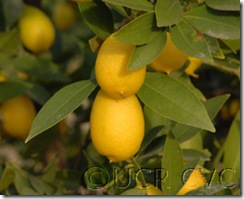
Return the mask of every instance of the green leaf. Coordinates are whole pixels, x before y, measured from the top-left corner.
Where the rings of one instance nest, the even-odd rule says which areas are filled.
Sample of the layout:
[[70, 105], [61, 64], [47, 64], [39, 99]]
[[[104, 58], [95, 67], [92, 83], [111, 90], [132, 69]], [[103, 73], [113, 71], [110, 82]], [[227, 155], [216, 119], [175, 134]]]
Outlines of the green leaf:
[[22, 0], [6, 0], [8, 1], [3, 1], [3, 8], [4, 16], [6, 24], [6, 27], [9, 28], [17, 22], [21, 15], [23, 11], [23, 4]]
[[51, 185], [41, 179], [42, 178], [36, 177], [31, 177], [30, 179], [30, 183], [33, 187], [39, 194], [40, 195], [53, 195], [55, 193], [55, 189], [54, 186]]
[[137, 45], [133, 52], [133, 53], [131, 56], [128, 68], [130, 71], [135, 70], [150, 63], [158, 56], [165, 45], [166, 43], [166, 33], [164, 32], [159, 32], [159, 34], [150, 42], [146, 44], [138, 46]]
[[196, 57], [207, 61], [211, 61], [212, 59], [210, 51], [207, 43], [204, 37], [199, 37], [195, 29], [193, 28], [189, 25], [183, 22], [181, 22], [175, 26], [170, 30], [171, 34], [171, 38], [173, 42], [179, 50], [183, 52], [189, 56]]
[[190, 149], [182, 149], [183, 155], [184, 160], [190, 161], [195, 160], [210, 161], [210, 159], [211, 153], [207, 150], [208, 151], [204, 150]]
[[69, 113], [73, 111], [86, 99], [95, 88], [98, 85], [93, 82], [94, 81], [88, 80], [82, 80], [84, 81], [79, 81], [71, 84], [61, 89], [52, 96], [42, 108], [38, 113], [33, 122], [31, 130], [26, 140], [26, 142], [30, 141], [32, 139], [43, 132], [56, 124], [66, 117]]
[[45, 182], [49, 182], [50, 183], [54, 181], [56, 176], [56, 171], [57, 159], [59, 158], [53, 158], [43, 170], [42, 173], [43, 173], [41, 177], [41, 180], [42, 178]]
[[[227, 94], [225, 95], [219, 96], [209, 99], [203, 103], [206, 109], [211, 120], [213, 120], [223, 105], [230, 96], [231, 95]], [[177, 123], [173, 129], [173, 131], [174, 135], [179, 142], [183, 142], [187, 140], [197, 134], [200, 130], [201, 129], [197, 128]]]
[[104, 2], [112, 4], [121, 6], [126, 7], [132, 9], [143, 11], [152, 11], [153, 9], [153, 4], [152, 4], [145, 0], [132, 0], [134, 1], [128, 0], [101, 0]]
[[203, 144], [202, 135], [199, 133], [195, 135], [189, 139], [181, 143], [180, 142], [180, 147], [183, 149], [193, 149], [202, 150], [203, 148]]
[[23, 93], [32, 88], [33, 88], [33, 84], [25, 81], [19, 80], [10, 80], [12, 81], [1, 82], [0, 85], [0, 103], [6, 100], [19, 95]]
[[206, 2], [207, 6], [211, 7], [213, 9], [227, 11], [240, 11], [240, 1], [238, 0], [206, 0]]
[[163, 126], [159, 126], [152, 128], [150, 132], [149, 132], [145, 135], [139, 151], [138, 154], [144, 150], [145, 150], [147, 146], [149, 146], [150, 143], [160, 135], [161, 137], [161, 133], [160, 132], [163, 128]]
[[225, 171], [227, 172], [223, 174], [225, 181], [232, 182], [237, 182], [240, 178], [240, 174], [241, 164], [240, 160], [241, 156], [241, 150], [240, 146], [241, 142], [240, 131], [240, 112], [238, 112], [238, 113], [234, 119], [229, 130], [225, 145], [223, 162], [224, 164], [224, 168], [228, 168], [232, 170], [230, 171]]
[[238, 13], [234, 12], [229, 12], [219, 11], [213, 10], [205, 6], [201, 6], [191, 11], [184, 16], [185, 19], [197, 29], [201, 32], [210, 36], [221, 39], [239, 39], [240, 37], [240, 16]]
[[236, 39], [238, 40], [221, 40], [222, 42], [232, 50], [232, 52], [236, 54], [239, 49], [240, 51], [241, 44], [240, 39]]
[[44, 58], [39, 58], [32, 56], [28, 55], [23, 57], [18, 57], [12, 60], [14, 65], [16, 69], [29, 75], [33, 77], [47, 81], [68, 81], [68, 79], [66, 75], [61, 71], [58, 65], [53, 62], [52, 61], [52, 60]]
[[206, 98], [200, 90], [194, 86], [195, 85], [191, 82], [191, 78], [186, 73], [182, 73], [179, 77], [176, 78], [183, 83], [191, 89], [198, 97], [201, 101], [206, 101]]
[[168, 125], [169, 119], [166, 118], [160, 115], [151, 109], [147, 106], [145, 105], [143, 109], [144, 114], [145, 126], [145, 131], [146, 133], [149, 132], [152, 128], [160, 126], [164, 126]]
[[147, 193], [147, 192], [146, 188], [142, 188], [136, 187], [135, 188], [124, 191], [121, 195], [132, 195], [130, 196], [135, 195], [133, 196], [142, 195], [146, 195]]
[[166, 180], [162, 183], [162, 189], [164, 194], [169, 195], [175, 195], [181, 185], [182, 181], [181, 180], [184, 167], [183, 166], [183, 156], [179, 144], [175, 139], [170, 136], [167, 136], [164, 149], [162, 163], [162, 168], [163, 168], [165, 172], [162, 172], [161, 178]]
[[77, 189], [79, 187], [81, 178], [84, 177], [80, 171], [76, 170], [70, 170], [64, 169], [66, 170], [62, 170], [58, 172], [57, 173], [57, 179], [61, 181], [66, 188], [71, 189]]
[[[14, 54], [18, 49], [21, 45], [20, 38], [19, 40], [18, 30], [16, 28], [12, 29], [12, 30], [0, 33], [0, 50], [1, 54], [4, 54], [8, 56], [8, 57]], [[6, 2], [8, 2], [7, 0]]]
[[[35, 155], [38, 154], [48, 148], [48, 147], [54, 139], [57, 134], [58, 131], [57, 126], [55, 126], [45, 131], [29, 141], [26, 145], [24, 152], [25, 156]], [[41, 142], [39, 141], [42, 140]]]
[[211, 182], [211, 184], [212, 185], [208, 186], [207, 185], [202, 187], [197, 190], [186, 193], [188, 194], [185, 195], [189, 196], [204, 195], [206, 198], [206, 196], [210, 196], [211, 194], [211, 196], [220, 191], [227, 188], [229, 185], [230, 187], [230, 183], [224, 182]]
[[93, 0], [95, 1], [90, 1], [78, 2], [78, 6], [81, 14], [83, 18], [86, 23], [97, 36], [104, 40], [113, 32], [113, 18], [111, 13], [109, 9], [102, 1], [98, 0]]
[[150, 12], [142, 15], [138, 17], [124, 26], [118, 31], [114, 33], [114, 37], [124, 42], [136, 45], [142, 45], [148, 43], [154, 39], [158, 34], [159, 31], [162, 31], [156, 27], [156, 24], [154, 12]]
[[144, 104], [157, 113], [162, 116], [180, 123], [200, 128], [214, 132], [215, 129], [209, 117], [205, 108], [196, 95], [186, 86], [178, 80], [171, 77], [165, 74], [153, 73], [148, 72], [144, 83], [138, 93], [139, 98], [141, 99]]
[[22, 174], [19, 170], [15, 169], [15, 174], [14, 185], [19, 195], [26, 195], [24, 196], [30, 195], [28, 196], [38, 195], [38, 191], [37, 193], [33, 188], [30, 183], [29, 178], [28, 178]]
[[44, 105], [46, 101], [50, 98], [50, 95], [48, 91], [42, 84], [36, 83], [35, 83], [31, 89], [27, 91], [27, 94], [33, 99], [35, 99], [33, 100], [41, 105]]
[[225, 56], [220, 47], [219, 43], [217, 39], [206, 35], [205, 38], [207, 42], [211, 53], [213, 57], [220, 59], [224, 59], [225, 57]]
[[128, 15], [124, 7], [122, 6], [116, 5], [111, 3], [105, 2], [108, 6], [109, 7], [117, 12], [124, 17], [128, 17]]
[[155, 8], [155, 12], [157, 24], [158, 27], [169, 26], [176, 24], [182, 19], [183, 15], [183, 10], [182, 8], [179, 0], [160, 0], [156, 2]]
[[0, 183], [0, 192], [4, 191], [5, 190], [13, 183], [15, 176], [15, 172], [10, 167], [6, 167], [2, 175], [1, 174]]

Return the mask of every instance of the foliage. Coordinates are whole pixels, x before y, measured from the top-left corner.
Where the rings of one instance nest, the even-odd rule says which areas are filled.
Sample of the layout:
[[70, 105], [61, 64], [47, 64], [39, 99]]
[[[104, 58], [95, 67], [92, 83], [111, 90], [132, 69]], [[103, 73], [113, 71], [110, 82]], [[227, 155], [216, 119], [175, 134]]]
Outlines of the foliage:
[[[239, 106], [232, 112], [230, 103], [234, 100], [240, 100], [240, 3], [235, 0], [200, 1], [196, 0], [93, 0], [72, 2], [77, 20], [66, 30], [61, 30], [55, 26], [56, 36], [54, 44], [48, 51], [35, 55], [24, 47], [19, 36], [18, 21], [23, 11], [24, 2], [30, 3], [40, 8], [52, 19], [52, 13], [56, 4], [63, 0], [24, 1], [20, 0], [0, 0], [0, 76], [4, 76], [5, 81], [0, 81], [0, 103], [24, 93], [32, 99], [38, 112], [25, 142], [4, 135], [1, 122], [4, 122], [0, 111], [0, 193], [6, 195], [146, 195], [146, 189], [136, 186], [150, 183], [161, 189], [165, 195], [176, 195], [178, 190], [183, 186], [182, 174], [189, 169], [200, 167], [207, 181], [205, 186], [187, 195], [240, 195], [240, 117]], [[154, 71], [148, 67], [145, 82], [137, 94], [142, 106], [145, 120], [145, 135], [139, 152], [129, 160], [116, 163], [111, 163], [94, 149], [89, 134], [89, 121], [91, 107], [98, 89], [94, 69], [97, 51], [104, 40], [113, 33], [116, 39], [136, 46], [130, 58], [127, 70], [132, 71], [149, 64], [159, 55], [166, 42], [166, 31], [170, 32], [172, 40], [176, 47], [188, 56], [201, 59], [204, 63], [197, 71], [199, 78], [190, 77], [185, 72], [188, 62], [180, 69], [168, 75]], [[20, 74], [25, 74], [25, 79]]]

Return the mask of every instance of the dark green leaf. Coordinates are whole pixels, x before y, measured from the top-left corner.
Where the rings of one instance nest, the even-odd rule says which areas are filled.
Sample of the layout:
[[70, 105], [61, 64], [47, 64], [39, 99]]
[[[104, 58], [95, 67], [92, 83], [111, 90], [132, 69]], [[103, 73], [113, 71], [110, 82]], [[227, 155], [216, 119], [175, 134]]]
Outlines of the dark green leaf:
[[38, 195], [38, 191], [37, 193], [33, 188], [30, 183], [29, 178], [28, 178], [22, 174], [19, 170], [15, 169], [15, 174], [14, 185], [19, 195], [23, 195], [28, 196]]
[[40, 178], [36, 177], [31, 177], [30, 179], [30, 183], [33, 187], [39, 194], [40, 195], [53, 195], [55, 192], [55, 188], [51, 185], [44, 181]]
[[210, 37], [206, 35], [205, 37], [209, 47], [211, 53], [214, 58], [223, 59], [225, 58], [225, 56], [221, 48], [217, 39], [212, 37]]
[[50, 183], [54, 181], [56, 176], [56, 171], [57, 159], [59, 158], [53, 158], [44, 169], [42, 172], [43, 173], [41, 177], [41, 180], [42, 178], [45, 182], [49, 182]]
[[207, 61], [211, 61], [212, 59], [210, 51], [207, 43], [204, 37], [199, 37], [199, 36], [195, 29], [194, 29], [189, 25], [183, 22], [180, 22], [180, 23], [173, 27], [170, 32], [171, 32], [171, 38], [173, 42], [179, 50], [192, 57], [196, 57]]
[[168, 124], [170, 120], [160, 115], [151, 109], [147, 106], [145, 105], [143, 110], [144, 114], [145, 122], [145, 132], [149, 132], [152, 128], [160, 126], [167, 126], [165, 125], [169, 126]]
[[181, 180], [184, 167], [183, 166], [183, 159], [182, 152], [180, 148], [179, 144], [175, 139], [170, 136], [167, 136], [163, 154], [162, 164], [162, 168], [163, 168], [165, 172], [162, 172], [161, 178], [166, 180], [162, 183], [162, 189], [164, 194], [168, 195], [172, 195], [176, 194], [177, 191], [181, 185], [182, 181]]
[[210, 36], [221, 39], [239, 39], [240, 37], [240, 16], [238, 13], [234, 12], [215, 11], [205, 6], [201, 6], [191, 11], [184, 16], [185, 19], [201, 32]]
[[179, 0], [160, 0], [156, 2], [155, 9], [155, 13], [158, 27], [169, 26], [176, 24], [182, 19], [183, 15], [183, 10], [182, 8]]
[[224, 44], [230, 48], [233, 53], [237, 53], [238, 50], [240, 50], [241, 44], [240, 39], [236, 39], [238, 40], [221, 40]]
[[122, 6], [117, 5], [110, 3], [106, 2], [106, 3], [109, 7], [117, 12], [124, 17], [128, 17], [128, 15], [124, 7]]
[[17, 22], [21, 15], [23, 11], [23, 4], [22, 0], [9, 0], [5, 1], [2, 2], [4, 2], [3, 7], [4, 16], [6, 23], [6, 27], [9, 28], [15, 23]]
[[102, 1], [98, 0], [93, 0], [95, 1], [90, 1], [78, 2], [78, 6], [81, 14], [84, 20], [94, 33], [99, 37], [104, 40], [113, 32], [113, 18], [111, 13], [109, 9]]
[[[18, 30], [15, 28], [16, 29], [12, 29], [12, 30], [0, 33], [0, 50], [1, 54], [7, 54], [5, 55], [10, 56], [16, 52], [20, 46], [21, 43], [20, 42]], [[8, 2], [7, 0], [6, 2]]]
[[181, 143], [180, 142], [180, 147], [183, 149], [191, 149], [202, 150], [203, 148], [203, 142], [202, 135], [199, 133], [195, 135], [189, 139]]
[[137, 187], [132, 189], [127, 190], [120, 195], [129, 195], [133, 196], [134, 194], [134, 196], [141, 195], [146, 195], [147, 191], [146, 188], [141, 188]]
[[159, 134], [161, 135], [160, 131], [163, 129], [163, 126], [160, 126], [156, 127], [152, 129], [146, 134], [141, 145], [140, 150], [138, 153], [139, 153], [144, 150], [145, 150], [148, 145], [155, 139], [157, 138]]
[[184, 160], [188, 160], [186, 161], [192, 160], [196, 160], [209, 161], [210, 159], [211, 153], [209, 151], [205, 150], [188, 149], [187, 149], [182, 149], [183, 155]]
[[57, 179], [61, 181], [63, 184], [63, 186], [67, 187], [69, 189], [77, 189], [79, 187], [80, 183], [81, 177], [83, 177], [81, 172], [77, 170], [62, 170], [58, 172], [57, 173]]
[[217, 10], [230, 11], [239, 11], [240, 9], [240, 1], [238, 0], [206, 0], [206, 4], [210, 7]]
[[0, 82], [0, 103], [8, 99], [19, 95], [27, 91], [32, 88], [33, 88], [33, 84], [25, 81], [19, 80], [14, 80], [16, 81], [12, 81]]
[[240, 120], [240, 112], [238, 112], [238, 113], [234, 119], [229, 130], [228, 135], [226, 139], [225, 147], [224, 152], [224, 168], [232, 169], [229, 171], [225, 171], [227, 172], [223, 174], [225, 181], [232, 182], [236, 182], [240, 179], [241, 161], [240, 163], [241, 157], [241, 147]]
[[141, 99], [144, 104], [157, 113], [162, 116], [180, 123], [204, 129], [214, 132], [215, 128], [211, 122], [209, 117], [205, 108], [196, 95], [186, 86], [178, 80], [171, 77], [165, 74], [153, 73], [148, 72], [144, 83], [138, 93], [139, 98]]
[[54, 63], [50, 60], [45, 58], [37, 58], [33, 56], [27, 55], [29, 56], [15, 58], [13, 61], [14, 64], [16, 69], [29, 75], [36, 78], [41, 79], [45, 81], [68, 81], [68, 79], [66, 75], [62, 72], [61, 71], [58, 65]]
[[138, 17], [129, 23], [124, 26], [118, 31], [113, 36], [117, 38], [117, 39], [127, 43], [130, 43], [136, 45], [142, 45], [148, 43], [154, 39], [158, 34], [159, 31], [162, 31], [156, 27], [156, 24], [154, 12], [149, 12]]
[[[227, 95], [218, 96], [210, 99], [203, 103], [206, 109], [211, 120], [213, 120], [223, 105], [230, 96], [229, 94], [225, 94]], [[200, 130], [200, 129], [177, 123], [174, 128], [173, 131], [174, 134], [176, 138], [179, 142], [183, 142], [187, 140], [197, 134]]]
[[121, 6], [126, 7], [132, 9], [143, 11], [152, 11], [153, 9], [153, 4], [152, 4], [145, 0], [132, 0], [134, 1], [128, 0], [101, 0], [104, 2], [112, 4]]
[[30, 141], [32, 139], [43, 132], [56, 124], [66, 117], [69, 113], [73, 111], [86, 99], [95, 88], [98, 85], [93, 82], [94, 81], [89, 80], [85, 80], [83, 81], [79, 81], [75, 83], [73, 83], [63, 88], [54, 94], [47, 102], [38, 113], [33, 122], [31, 130], [26, 140], [26, 142]]
[[179, 77], [176, 78], [183, 83], [191, 89], [198, 97], [201, 101], [206, 101], [206, 98], [201, 91], [197, 88], [195, 86], [191, 81], [191, 78], [186, 73], [182, 73]]
[[46, 101], [50, 98], [50, 95], [48, 91], [43, 85], [37, 83], [33, 85], [33, 89], [32, 87], [31, 89], [27, 91], [27, 94], [33, 99], [35, 99], [33, 100], [41, 105], [44, 105]]
[[6, 167], [3, 173], [0, 178], [0, 192], [2, 192], [2, 191], [7, 189], [13, 182], [15, 177], [15, 173], [10, 167]]
[[133, 53], [131, 56], [128, 68], [130, 71], [135, 70], [150, 63], [158, 56], [165, 45], [166, 41], [166, 33], [164, 32], [159, 32], [159, 34], [150, 42], [146, 44], [138, 46], [137, 45], [133, 52]]
[[[35, 154], [37, 154], [45, 150], [51, 143], [57, 135], [57, 131], [58, 131], [56, 126], [53, 127], [45, 131], [29, 141], [26, 145], [25, 150], [24, 152], [25, 156], [29, 156]], [[39, 141], [42, 140], [41, 142]]]

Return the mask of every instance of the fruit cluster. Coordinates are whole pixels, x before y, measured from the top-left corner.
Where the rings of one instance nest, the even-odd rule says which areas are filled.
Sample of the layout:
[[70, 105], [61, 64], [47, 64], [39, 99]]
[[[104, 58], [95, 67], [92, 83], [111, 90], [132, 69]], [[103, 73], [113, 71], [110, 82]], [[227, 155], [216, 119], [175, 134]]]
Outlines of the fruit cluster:
[[98, 93], [94, 101], [91, 113], [90, 125], [91, 137], [94, 146], [97, 151], [108, 158], [112, 162], [127, 160], [136, 154], [139, 149], [144, 136], [144, 119], [142, 109], [139, 101], [135, 94], [140, 88], [144, 82], [146, 71], [146, 66], [143, 66], [136, 70], [132, 71], [128, 71], [127, 67], [129, 62], [130, 57], [135, 47], [134, 45], [124, 43], [116, 39], [111, 34], [103, 43], [99, 50], [96, 61], [95, 70], [96, 80], [101, 88]]
[[167, 38], [166, 43], [164, 47], [160, 53], [159, 56], [154, 59], [149, 65], [149, 67], [158, 72], [163, 72], [169, 74], [179, 69], [185, 64], [188, 59], [189, 63], [189, 64], [185, 70], [185, 73], [193, 77], [197, 78], [198, 76], [195, 72], [201, 65], [202, 64], [202, 60], [198, 58], [193, 57], [189, 57], [184, 53], [179, 50], [175, 45], [171, 39], [171, 36], [169, 32], [166, 32]]

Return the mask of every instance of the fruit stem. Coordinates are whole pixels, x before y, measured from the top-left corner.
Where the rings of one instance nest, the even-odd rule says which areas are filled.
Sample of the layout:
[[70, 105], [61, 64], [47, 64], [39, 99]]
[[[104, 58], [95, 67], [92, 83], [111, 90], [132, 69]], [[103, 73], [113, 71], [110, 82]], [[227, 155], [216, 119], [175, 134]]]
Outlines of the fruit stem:
[[138, 176], [140, 180], [142, 187], [147, 187], [147, 184], [142, 171], [139, 165], [136, 161], [134, 157], [131, 158], [133, 165], [134, 163], [135, 168], [139, 173], [138, 172]]

